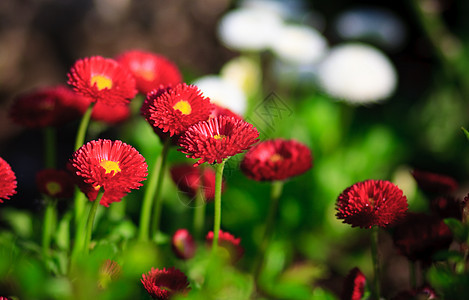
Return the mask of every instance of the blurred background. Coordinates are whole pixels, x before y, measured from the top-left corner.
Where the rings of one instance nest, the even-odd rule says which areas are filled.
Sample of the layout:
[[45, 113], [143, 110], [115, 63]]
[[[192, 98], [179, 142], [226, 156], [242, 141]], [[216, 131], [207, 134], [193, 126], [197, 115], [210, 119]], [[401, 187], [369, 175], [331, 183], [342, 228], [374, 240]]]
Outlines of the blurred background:
[[[114, 57], [126, 50], [143, 49], [164, 55], [177, 64], [189, 84], [210, 74], [234, 81], [240, 77], [228, 75], [226, 64], [242, 57], [254, 64], [243, 74], [246, 108], [239, 111], [260, 130], [262, 139], [278, 137], [294, 138], [309, 146], [314, 156], [314, 165], [311, 171], [286, 183], [281, 203], [274, 242], [269, 251], [271, 282], [290, 284], [320, 285], [334, 292], [340, 291], [343, 278], [351, 268], [359, 265], [366, 274], [371, 274], [367, 231], [350, 228], [335, 219], [334, 204], [340, 192], [355, 182], [370, 178], [390, 180], [398, 184], [407, 195], [412, 211], [427, 211], [427, 205], [409, 171], [415, 168], [450, 175], [461, 184], [455, 196], [463, 197], [468, 193], [469, 145], [460, 127], [468, 127], [468, 82], [469, 2], [464, 0], [380, 1], [317, 0], [313, 1], [250, 0], [242, 1], [214, 0], [1, 0], [0, 5], [0, 155], [10, 163], [18, 178], [18, 194], [4, 205], [33, 213], [41, 210], [40, 196], [34, 185], [34, 173], [42, 167], [42, 137], [37, 132], [12, 124], [7, 112], [16, 96], [36, 88], [66, 83], [66, 74], [77, 59], [94, 55]], [[224, 195], [222, 227], [241, 237], [247, 254], [240, 263], [240, 269], [248, 269], [268, 204], [268, 184], [248, 181], [236, 167], [242, 157], [234, 157], [227, 166], [225, 175], [228, 187]], [[226, 34], [227, 16], [236, 11], [248, 8], [272, 13], [284, 24], [307, 27], [314, 37], [304, 52], [297, 39], [280, 35], [269, 22], [262, 35], [273, 34], [275, 42], [265, 47], [240, 43]], [[136, 147], [151, 163], [160, 144], [147, 125], [135, 116], [133, 121], [112, 126], [95, 125], [95, 136], [123, 139]], [[383, 233], [381, 241], [385, 262], [385, 294], [408, 288], [407, 262], [394, 251], [389, 236]], [[191, 217], [190, 205], [176, 194], [174, 184], [166, 179], [163, 231], [170, 234], [180, 227], [173, 215]], [[334, 50], [353, 43], [371, 48], [372, 53], [351, 58], [351, 70], [340, 68], [348, 63], [334, 67]], [[64, 163], [70, 157], [77, 123], [59, 129], [59, 159]], [[127, 209], [131, 219], [138, 221], [139, 203], [128, 200]], [[342, 89], [354, 73], [365, 81], [364, 90], [356, 91], [361, 82], [352, 83], [352, 88]], [[174, 163], [185, 160], [180, 152], [173, 151], [169, 157]], [[293, 281], [295, 270], [304, 270], [303, 282]], [[138, 200], [139, 192], [128, 196]], [[261, 16], [252, 24], [261, 24]]]

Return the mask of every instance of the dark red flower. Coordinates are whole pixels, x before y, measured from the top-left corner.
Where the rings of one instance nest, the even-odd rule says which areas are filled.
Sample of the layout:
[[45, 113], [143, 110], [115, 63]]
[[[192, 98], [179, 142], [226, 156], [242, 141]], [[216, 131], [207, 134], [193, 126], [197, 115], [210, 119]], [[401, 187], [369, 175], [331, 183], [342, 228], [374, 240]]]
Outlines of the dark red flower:
[[430, 210], [437, 215], [442, 219], [451, 217], [460, 220], [462, 220], [464, 205], [463, 201], [457, 198], [450, 196], [441, 196], [434, 199], [430, 202]]
[[379, 180], [367, 180], [355, 184], [347, 188], [339, 195], [336, 205], [337, 212], [336, 216], [340, 219], [343, 219], [343, 223], [347, 223], [352, 225], [352, 227], [358, 226], [362, 228], [368, 228], [375, 226], [386, 227], [393, 224], [404, 217], [408, 207], [407, 200], [402, 191], [395, 185], [389, 181]]
[[[218, 244], [219, 246], [227, 251], [229, 257], [232, 263], [239, 261], [244, 253], [244, 248], [240, 244], [241, 240], [240, 238], [236, 238], [231, 234], [227, 232], [221, 230], [219, 231]], [[210, 231], [206, 236], [206, 244], [210, 247], [212, 246], [214, 235], [213, 231]]]
[[178, 294], [186, 294], [190, 289], [188, 280], [184, 273], [179, 270], [173, 267], [168, 269], [164, 268], [161, 270], [153, 268], [147, 274], [143, 274], [141, 281], [147, 291], [153, 299], [163, 300], [170, 299], [173, 295]]
[[124, 104], [128, 103], [135, 96], [137, 92], [135, 80], [129, 70], [121, 65], [116, 61], [112, 59], [99, 56], [93, 56], [93, 57], [81, 59], [76, 62], [68, 74], [68, 82], [78, 94], [82, 95], [94, 102], [103, 102], [109, 105]]
[[180, 72], [176, 65], [165, 57], [151, 52], [136, 50], [130, 50], [118, 56], [116, 60], [131, 71], [136, 81], [137, 87], [140, 93], [146, 94], [153, 90], [158, 88], [161, 86], [175, 85], [182, 82], [182, 77]]
[[170, 136], [177, 135], [188, 129], [192, 125], [203, 120], [207, 120], [210, 114], [211, 106], [209, 98], [203, 96], [200, 90], [195, 86], [191, 85], [187, 85], [183, 83], [175, 86], [174, 88], [168, 87], [153, 91], [148, 94], [141, 110], [142, 114], [152, 127], [157, 128], [164, 133], [169, 133]]
[[75, 119], [78, 119], [82, 114], [76, 106], [77, 102], [83, 101], [82, 96], [78, 95], [72, 90], [65, 86], [57, 86], [53, 87], [43, 88], [20, 96], [15, 99], [13, 104], [10, 109], [9, 113], [12, 120], [16, 123], [29, 128], [40, 128], [50, 126], [58, 126]]
[[245, 175], [254, 180], [263, 181], [284, 180], [294, 176], [300, 175], [308, 170], [312, 167], [312, 158], [311, 151], [304, 145], [294, 140], [275, 139], [261, 142], [250, 149], [246, 154], [240, 166], [241, 169]]
[[365, 293], [366, 282], [366, 278], [359, 268], [355, 267], [349, 272], [344, 281], [344, 282], [340, 299], [343, 300], [361, 300]]
[[[204, 192], [204, 196], [206, 201], [214, 200], [215, 190], [215, 179], [216, 175], [214, 170], [211, 168], [207, 168], [195, 167], [188, 164], [174, 165], [170, 170], [171, 174], [173, 180], [177, 186], [182, 192], [187, 193], [190, 198], [195, 198], [198, 190], [200, 187]], [[222, 184], [222, 192], [225, 186], [224, 181]]]
[[172, 249], [176, 256], [182, 259], [186, 260], [192, 258], [195, 254], [196, 248], [196, 244], [193, 238], [187, 229], [179, 229], [173, 234], [172, 239]]
[[0, 203], [3, 203], [3, 200], [8, 199], [13, 195], [16, 194], [17, 182], [15, 173], [13, 171], [10, 166], [5, 160], [0, 157]]
[[104, 188], [104, 194], [101, 200], [100, 204], [107, 206], [112, 202], [117, 202], [132, 189], [137, 189], [142, 186], [141, 181], [145, 180], [147, 175], [147, 165], [144, 158], [135, 148], [120, 141], [100, 140], [89, 142], [77, 150], [70, 161], [69, 167], [78, 179], [78, 184], [81, 190], [85, 193], [91, 201], [95, 200], [99, 189]]
[[[109, 124], [116, 124], [122, 122], [126, 120], [130, 117], [131, 112], [129, 104], [122, 104], [110, 105], [104, 102], [97, 102], [94, 106], [92, 111], [91, 118], [93, 120], [103, 122]], [[81, 101], [77, 101], [75, 104], [80, 111], [82, 116], [87, 110], [91, 102], [86, 97], [82, 97]]]
[[73, 196], [74, 190], [74, 183], [72, 178], [69, 173], [63, 170], [51, 169], [46, 169], [39, 171], [36, 175], [36, 184], [38, 189], [41, 193], [54, 198], [68, 198]]
[[131, 115], [131, 111], [129, 105], [108, 105], [103, 102], [99, 102], [94, 106], [91, 117], [94, 120], [104, 122], [108, 124], [115, 124], [120, 123], [128, 119]]
[[207, 161], [209, 164], [220, 163], [225, 159], [242, 152], [248, 149], [257, 142], [259, 134], [256, 128], [251, 124], [239, 119], [233, 117], [219, 116], [219, 117], [205, 121], [200, 122], [190, 127], [179, 139], [179, 145], [183, 148], [178, 150], [189, 155], [187, 157], [196, 159], [201, 158], [193, 165], [197, 166]]
[[413, 170], [412, 174], [416, 181], [418, 185], [422, 190], [426, 192], [440, 195], [449, 194], [453, 192], [458, 188], [458, 184], [456, 180], [449, 176], [444, 175], [425, 171], [417, 170]]
[[239, 119], [243, 119], [243, 117], [231, 111], [230, 109], [226, 108], [214, 103], [212, 103], [212, 108], [211, 113], [209, 117], [209, 119], [215, 118], [221, 115], [223, 115], [236, 118]]
[[432, 262], [432, 257], [437, 251], [447, 249], [453, 240], [453, 236], [451, 231], [447, 225], [438, 217], [421, 213], [408, 213], [404, 220], [397, 225], [396, 226], [393, 235], [393, 239], [395, 246], [399, 249], [400, 253], [412, 261], [419, 260], [426, 262]]

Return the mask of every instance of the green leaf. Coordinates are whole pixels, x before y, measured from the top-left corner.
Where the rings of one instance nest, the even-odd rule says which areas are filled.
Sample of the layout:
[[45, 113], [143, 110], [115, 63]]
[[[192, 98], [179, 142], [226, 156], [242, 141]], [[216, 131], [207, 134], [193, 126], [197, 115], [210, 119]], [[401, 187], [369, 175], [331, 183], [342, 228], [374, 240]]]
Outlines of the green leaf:
[[444, 218], [444, 223], [449, 227], [453, 234], [456, 239], [460, 242], [464, 242], [468, 239], [469, 235], [469, 230], [467, 226], [457, 219], [453, 218], [446, 218], [445, 220]]
[[33, 232], [33, 228], [32, 217], [29, 212], [22, 211], [12, 208], [3, 208], [1, 212], [0, 218], [8, 224], [14, 233], [20, 237], [25, 238], [30, 238]]
[[463, 127], [461, 127], [461, 128], [465, 135], [468, 140], [469, 140], [469, 132]]
[[458, 251], [450, 250], [443, 250], [436, 252], [432, 257], [433, 259], [437, 261], [441, 261], [458, 262], [463, 260], [464, 258], [462, 253]]
[[60, 221], [58, 225], [56, 234], [55, 235], [55, 240], [57, 245], [59, 249], [67, 251], [70, 249], [70, 225], [72, 217], [73, 216], [71, 212], [67, 212]]
[[[325, 290], [320, 288], [316, 288], [313, 292], [312, 297], [310, 298], [311, 300], [315, 299], [330, 300], [336, 300], [337, 298], [334, 294]], [[364, 299], [366, 299], [365, 297]]]
[[457, 274], [453, 273], [449, 267], [434, 266], [429, 270], [428, 275], [428, 279], [431, 286], [435, 288], [438, 294], [441, 295], [441, 299], [461, 300], [465, 300], [469, 294], [469, 273]]

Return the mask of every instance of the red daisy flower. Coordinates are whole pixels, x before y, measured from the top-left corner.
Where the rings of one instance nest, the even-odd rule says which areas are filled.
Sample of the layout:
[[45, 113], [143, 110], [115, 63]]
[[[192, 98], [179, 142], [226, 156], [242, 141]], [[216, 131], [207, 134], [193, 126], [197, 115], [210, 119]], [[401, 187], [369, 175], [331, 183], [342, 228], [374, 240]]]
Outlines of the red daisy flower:
[[100, 188], [104, 188], [104, 194], [101, 200], [100, 204], [108, 207], [111, 202], [117, 202], [132, 189], [137, 189], [143, 184], [139, 183], [147, 178], [147, 165], [144, 158], [135, 148], [120, 141], [100, 140], [89, 142], [77, 150], [70, 161], [70, 168], [78, 179], [79, 186], [82, 191], [87, 194], [88, 198], [92, 201], [96, 199], [97, 193]]
[[221, 115], [223, 115], [236, 118], [239, 119], [243, 119], [243, 117], [231, 111], [230, 109], [226, 108], [214, 103], [212, 103], [212, 109], [209, 119], [216, 118]]
[[74, 183], [72, 178], [69, 173], [63, 170], [49, 169], [45, 169], [40, 171], [36, 175], [36, 184], [38, 188], [41, 193], [49, 196], [55, 198], [68, 198], [73, 196], [74, 190]]
[[[214, 200], [215, 190], [215, 179], [216, 175], [214, 170], [210, 168], [200, 168], [187, 164], [182, 164], [174, 166], [170, 169], [171, 175], [173, 180], [177, 186], [182, 192], [187, 193], [190, 198], [195, 198], [197, 191], [200, 187], [204, 192], [204, 196], [206, 201]], [[222, 193], [225, 187], [225, 183], [222, 181]]]
[[131, 71], [136, 81], [137, 87], [140, 93], [146, 94], [153, 90], [159, 88], [161, 84], [162, 86], [175, 85], [182, 82], [182, 77], [180, 72], [176, 65], [165, 57], [154, 53], [138, 50], [130, 50], [117, 57], [116, 60]]
[[108, 284], [112, 281], [116, 280], [120, 275], [122, 267], [116, 262], [112, 260], [108, 259], [101, 265], [99, 272], [99, 277], [98, 286], [103, 289], [107, 288]]
[[65, 86], [52, 87], [44, 88], [17, 97], [9, 111], [11, 119], [16, 123], [29, 128], [40, 128], [50, 126], [57, 126], [70, 121], [77, 119], [82, 115], [80, 111], [74, 103], [82, 101], [82, 96], [77, 95], [74, 91]]
[[361, 300], [365, 293], [366, 282], [366, 278], [359, 268], [355, 267], [348, 274], [345, 279], [340, 299], [343, 300]]
[[248, 149], [257, 142], [259, 134], [256, 128], [251, 124], [239, 119], [233, 117], [219, 116], [219, 117], [205, 121], [200, 122], [190, 127], [179, 139], [179, 145], [183, 148], [178, 150], [189, 155], [187, 157], [196, 159], [201, 158], [193, 165], [196, 166], [206, 162], [210, 164], [216, 163], [220, 163], [225, 159], [242, 152]]
[[453, 236], [449, 227], [438, 217], [421, 213], [408, 213], [404, 220], [397, 225], [393, 234], [393, 239], [395, 246], [399, 249], [400, 253], [412, 261], [419, 260], [428, 263], [432, 261], [432, 257], [437, 251], [447, 249], [453, 240]]
[[195, 86], [182, 83], [173, 88], [168, 87], [150, 92], [147, 96], [147, 98], [142, 106], [142, 114], [154, 129], [158, 128], [161, 132], [167, 133], [171, 136], [180, 134], [190, 126], [200, 121], [208, 119], [211, 111], [211, 107], [209, 98], [203, 96], [200, 90]]
[[172, 249], [176, 256], [179, 258], [186, 260], [194, 257], [196, 249], [196, 244], [193, 238], [187, 229], [179, 229], [173, 234], [172, 239]]
[[179, 270], [173, 267], [168, 269], [164, 268], [161, 270], [153, 268], [147, 274], [143, 274], [141, 281], [147, 291], [153, 299], [163, 300], [170, 299], [173, 295], [178, 294], [186, 294], [190, 289], [188, 280], [184, 273]]
[[435, 194], [443, 195], [444, 194], [449, 194], [453, 192], [458, 188], [458, 184], [456, 180], [449, 176], [444, 175], [425, 171], [417, 170], [413, 170], [412, 174], [416, 181], [418, 185], [423, 191]]
[[3, 203], [3, 200], [8, 199], [13, 195], [16, 194], [17, 182], [15, 174], [12, 170], [10, 166], [5, 160], [0, 157], [0, 203]]
[[275, 139], [261, 142], [249, 150], [246, 154], [240, 166], [245, 175], [252, 179], [260, 181], [265, 181], [282, 180], [302, 174], [312, 167], [312, 156], [310, 150], [304, 145], [296, 141], [292, 140]]
[[[222, 248], [226, 250], [229, 256], [232, 263], [239, 261], [244, 253], [244, 249], [240, 244], [241, 238], [235, 238], [231, 233], [221, 231], [220, 229], [219, 234], [218, 245]], [[213, 243], [214, 234], [211, 230], [206, 237], [206, 243], [210, 248]]]
[[397, 221], [403, 218], [407, 210], [407, 200], [402, 191], [395, 185], [389, 181], [379, 180], [367, 180], [355, 184], [347, 188], [339, 195], [336, 206], [337, 212], [336, 216], [340, 219], [343, 219], [343, 223], [347, 223], [352, 225], [352, 227], [358, 226], [362, 228], [369, 228], [375, 225], [382, 227], [386, 227], [393, 224]]
[[122, 66], [115, 60], [98, 56], [81, 59], [76, 62], [68, 74], [68, 82], [74, 89], [78, 93], [86, 97], [94, 102], [103, 102], [109, 105], [124, 104], [128, 103], [135, 96], [137, 92], [135, 85], [135, 80], [129, 70]]

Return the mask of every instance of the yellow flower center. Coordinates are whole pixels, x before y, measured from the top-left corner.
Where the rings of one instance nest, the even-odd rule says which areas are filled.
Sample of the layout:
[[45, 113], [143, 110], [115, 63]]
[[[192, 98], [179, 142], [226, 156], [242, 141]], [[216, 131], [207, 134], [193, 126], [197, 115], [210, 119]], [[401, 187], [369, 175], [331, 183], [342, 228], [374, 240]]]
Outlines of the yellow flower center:
[[94, 86], [95, 84], [98, 89], [99, 90], [108, 89], [112, 88], [112, 81], [109, 77], [102, 75], [93, 75], [91, 78], [91, 85]]
[[283, 158], [280, 154], [276, 153], [272, 155], [269, 159], [270, 161], [275, 163], [276, 162], [283, 160]]
[[213, 138], [217, 140], [219, 140], [223, 139], [227, 137], [226, 135], [216, 134], [218, 135], [214, 135]]
[[184, 100], [179, 100], [173, 107], [173, 109], [178, 110], [184, 115], [188, 115], [190, 114], [192, 110], [191, 106], [189, 102]]
[[116, 162], [107, 160], [103, 160], [100, 162], [100, 166], [104, 168], [106, 171], [105, 173], [107, 174], [112, 172], [113, 170], [114, 174], [114, 175], [122, 170], [120, 169], [119, 164], [120, 163]]
[[138, 76], [139, 76], [145, 80], [147, 81], [151, 81], [154, 80], [155, 76], [155, 72], [153, 70], [145, 69], [138, 69], [136, 72]]
[[61, 192], [62, 190], [62, 188], [60, 184], [54, 181], [51, 181], [46, 184], [46, 188], [49, 194], [53, 196], [54, 196]]

